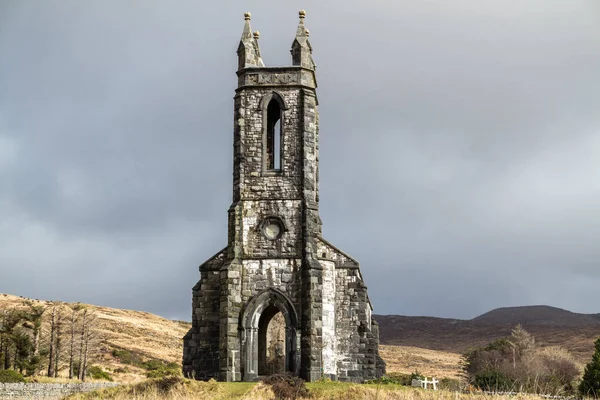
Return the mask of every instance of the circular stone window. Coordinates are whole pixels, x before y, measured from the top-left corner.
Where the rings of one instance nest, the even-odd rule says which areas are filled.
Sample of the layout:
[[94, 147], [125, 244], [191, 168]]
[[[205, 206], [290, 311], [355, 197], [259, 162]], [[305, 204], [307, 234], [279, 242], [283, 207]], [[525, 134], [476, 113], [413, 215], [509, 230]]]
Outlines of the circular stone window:
[[267, 239], [271, 240], [275, 240], [281, 237], [284, 231], [284, 226], [280, 219], [275, 217], [270, 217], [265, 219], [261, 225], [261, 229], [262, 233]]

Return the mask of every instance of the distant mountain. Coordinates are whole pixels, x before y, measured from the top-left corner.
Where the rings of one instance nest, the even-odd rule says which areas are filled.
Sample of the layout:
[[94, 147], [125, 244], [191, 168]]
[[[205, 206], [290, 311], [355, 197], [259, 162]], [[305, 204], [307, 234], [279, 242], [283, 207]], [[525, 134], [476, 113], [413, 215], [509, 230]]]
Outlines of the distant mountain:
[[600, 314], [580, 314], [554, 307], [539, 305], [537, 306], [509, 307], [495, 309], [470, 320], [424, 317], [414, 317], [394, 315], [374, 315], [380, 326], [380, 339], [382, 344], [408, 346], [413, 346], [428, 349], [455, 352], [462, 352], [469, 348], [485, 344], [495, 339], [510, 335], [511, 330], [518, 324], [535, 336], [537, 343], [543, 346], [561, 346], [567, 348], [581, 363], [589, 361], [593, 352], [593, 343], [600, 335]]
[[498, 308], [474, 318], [473, 322], [490, 324], [535, 325], [573, 327], [578, 327], [592, 325], [600, 325], [600, 318], [598, 314], [581, 314], [554, 307], [542, 305], [528, 306]]

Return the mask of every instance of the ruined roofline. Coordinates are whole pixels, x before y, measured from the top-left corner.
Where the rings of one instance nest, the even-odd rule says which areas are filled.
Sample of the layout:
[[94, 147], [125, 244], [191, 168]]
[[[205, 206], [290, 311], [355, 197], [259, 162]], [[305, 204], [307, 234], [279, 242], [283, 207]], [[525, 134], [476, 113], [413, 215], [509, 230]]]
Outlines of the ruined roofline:
[[227, 252], [228, 246], [227, 246], [222, 249], [206, 260], [206, 261], [199, 265], [198, 269], [201, 270], [207, 264], [215, 259], [222, 254]]
[[[325, 239], [321, 236], [316, 237], [326, 245], [330, 247], [334, 250], [338, 252], [342, 255], [346, 257], [356, 264], [356, 268], [358, 272], [360, 278], [363, 282], [364, 284], [364, 279], [362, 275], [362, 271], [360, 269], [360, 263], [355, 259], [348, 254], [331, 243]], [[374, 308], [371, 301], [369, 296], [367, 292], [367, 300], [370, 306], [372, 312]]]

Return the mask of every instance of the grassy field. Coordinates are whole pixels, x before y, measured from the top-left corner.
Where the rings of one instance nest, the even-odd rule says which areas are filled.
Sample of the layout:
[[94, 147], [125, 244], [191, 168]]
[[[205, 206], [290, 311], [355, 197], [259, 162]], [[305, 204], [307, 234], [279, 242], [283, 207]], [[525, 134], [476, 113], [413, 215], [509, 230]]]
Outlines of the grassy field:
[[[270, 400], [276, 398], [269, 387], [260, 383], [222, 383], [213, 381], [205, 382], [192, 381], [180, 378], [171, 378], [159, 380], [150, 380], [135, 384], [125, 385], [115, 388], [101, 390], [83, 394], [71, 395], [65, 399], [72, 400], [107, 399], [116, 400], [202, 400], [207, 399], [224, 400], [228, 399], [251, 400]], [[444, 399], [459, 400], [509, 400], [508, 396], [494, 396], [474, 393], [466, 394], [441, 390], [436, 391], [402, 386], [398, 385], [358, 384], [325, 381], [305, 384], [309, 391], [309, 396], [303, 398], [317, 400], [370, 400], [440, 400]], [[528, 395], [510, 396], [510, 400], [541, 400], [540, 397]]]

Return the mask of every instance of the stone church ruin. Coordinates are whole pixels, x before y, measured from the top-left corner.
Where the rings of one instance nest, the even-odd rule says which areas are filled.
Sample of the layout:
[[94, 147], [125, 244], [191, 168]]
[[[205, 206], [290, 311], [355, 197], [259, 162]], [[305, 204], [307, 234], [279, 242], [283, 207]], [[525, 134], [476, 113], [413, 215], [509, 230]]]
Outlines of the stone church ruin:
[[212, 378], [223, 381], [253, 381], [264, 375], [288, 371], [311, 382], [325, 376], [334, 380], [361, 382], [379, 377], [385, 372], [385, 365], [378, 352], [379, 335], [378, 326], [371, 316], [373, 310], [357, 261], [322, 238], [322, 223], [319, 214], [319, 139], [315, 68], [308, 31], [304, 25], [305, 11], [300, 11], [300, 22], [291, 48], [292, 66], [266, 67], [261, 58], [257, 32], [251, 33], [249, 12], [245, 14], [245, 24], [238, 50], [238, 85], [234, 98], [233, 163], [233, 201], [228, 211], [228, 245], [200, 266], [200, 279], [193, 289], [192, 327], [184, 338], [183, 370], [186, 376], [204, 380]]

